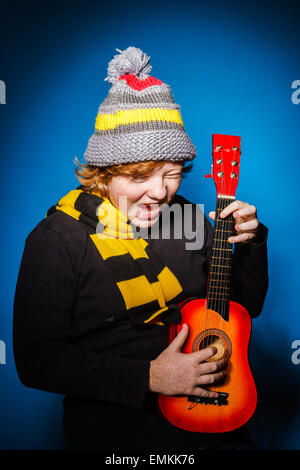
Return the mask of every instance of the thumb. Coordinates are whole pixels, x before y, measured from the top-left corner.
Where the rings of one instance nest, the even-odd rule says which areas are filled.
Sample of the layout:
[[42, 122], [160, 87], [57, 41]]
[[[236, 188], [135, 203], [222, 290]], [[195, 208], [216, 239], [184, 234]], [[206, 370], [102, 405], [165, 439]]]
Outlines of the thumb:
[[170, 344], [168, 347], [169, 350], [176, 351], [180, 351], [188, 335], [189, 329], [188, 325], [183, 323], [181, 331], [179, 333]]
[[213, 346], [210, 346], [208, 347], [195, 352], [194, 354], [197, 355], [198, 359], [199, 359], [199, 363], [204, 362], [208, 359], [215, 355], [217, 352], [217, 348]]
[[209, 213], [209, 217], [213, 220], [215, 220], [215, 211], [210, 211]]

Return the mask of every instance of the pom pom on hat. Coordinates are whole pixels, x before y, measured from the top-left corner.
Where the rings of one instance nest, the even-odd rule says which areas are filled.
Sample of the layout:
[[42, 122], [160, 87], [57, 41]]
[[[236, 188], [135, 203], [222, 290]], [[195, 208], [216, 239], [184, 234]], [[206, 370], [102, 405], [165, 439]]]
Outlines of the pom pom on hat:
[[133, 74], [140, 79], [146, 79], [149, 75], [152, 67], [149, 63], [150, 61], [150, 57], [138, 48], [134, 47], [129, 47], [123, 51], [116, 49], [120, 54], [115, 55], [113, 59], [109, 62], [107, 72], [107, 77], [103, 80], [107, 81], [113, 85], [117, 82], [122, 75], [129, 74]]

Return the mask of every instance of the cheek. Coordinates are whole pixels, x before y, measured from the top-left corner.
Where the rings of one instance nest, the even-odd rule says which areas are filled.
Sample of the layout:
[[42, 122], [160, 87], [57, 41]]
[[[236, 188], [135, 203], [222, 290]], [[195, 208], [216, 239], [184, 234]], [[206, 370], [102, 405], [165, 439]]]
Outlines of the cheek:
[[115, 177], [109, 182], [108, 187], [108, 193], [109, 197], [113, 204], [117, 207], [119, 207], [119, 198], [125, 194], [127, 194], [123, 191], [125, 190], [125, 185], [123, 180], [124, 179], [119, 177]]
[[[121, 205], [125, 204], [129, 208], [133, 204], [139, 200], [142, 196], [144, 192], [142, 185], [135, 184], [127, 178], [120, 176], [121, 177], [116, 177], [110, 182], [108, 186], [109, 192], [109, 196], [111, 200], [116, 207], [120, 208], [120, 202], [121, 202], [120, 198], [122, 198], [122, 202]], [[125, 199], [126, 197], [126, 203]]]
[[179, 188], [181, 183], [181, 179], [177, 180], [170, 180], [168, 183], [168, 195], [171, 197], [173, 197], [176, 193]]

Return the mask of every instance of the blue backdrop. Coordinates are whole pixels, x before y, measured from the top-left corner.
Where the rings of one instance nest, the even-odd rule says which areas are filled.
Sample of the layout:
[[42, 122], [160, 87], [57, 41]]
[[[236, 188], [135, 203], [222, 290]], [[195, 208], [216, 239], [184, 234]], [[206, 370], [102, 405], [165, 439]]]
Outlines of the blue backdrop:
[[300, 288], [297, 268], [300, 260], [297, 250], [299, 218], [299, 139], [300, 105], [291, 83], [300, 78], [299, 24], [300, 11], [295, 2], [177, 1], [128, 2], [62, 1], [58, 2], [15, 2], [10, 6], [1, 6], [1, 60], [0, 79], [6, 83], [6, 104], [0, 104], [1, 194], [2, 205], [1, 256], [1, 303], [0, 336], [2, 351], [0, 370], [0, 449], [63, 449], [62, 419], [62, 396], [26, 388], [20, 383], [15, 369], [12, 345], [12, 310], [15, 285], [26, 236], [45, 215], [47, 209], [77, 184], [72, 161], [76, 155], [82, 161], [88, 139], [93, 132], [98, 107], [108, 93], [109, 85], [104, 81], [108, 61], [116, 54], [115, 48], [139, 47], [151, 57], [152, 75], [171, 85], [176, 102], [181, 105], [184, 124], [198, 152], [193, 171], [182, 184], [181, 193], [193, 202], [204, 203], [206, 213], [215, 207], [215, 189], [211, 180], [204, 179], [203, 175], [211, 171], [211, 133], [233, 134], [242, 136], [241, 170], [237, 198], [257, 205], [259, 217], [269, 228], [269, 257], [270, 287], [262, 314], [253, 324], [250, 358], [258, 389], [258, 407], [249, 425], [256, 447], [268, 449], [300, 449], [300, 363], [300, 354], [291, 344], [300, 338], [300, 319], [297, 296]]

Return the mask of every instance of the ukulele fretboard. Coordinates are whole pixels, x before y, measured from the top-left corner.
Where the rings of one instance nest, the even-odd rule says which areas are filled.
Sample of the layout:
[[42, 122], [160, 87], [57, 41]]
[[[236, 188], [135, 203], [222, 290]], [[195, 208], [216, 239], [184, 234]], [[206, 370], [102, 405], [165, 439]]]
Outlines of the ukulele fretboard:
[[207, 291], [207, 308], [217, 312], [226, 320], [228, 320], [229, 312], [230, 289], [232, 254], [232, 244], [227, 241], [234, 231], [234, 221], [232, 215], [228, 216], [224, 219], [219, 216], [220, 212], [232, 202], [234, 198], [218, 197], [216, 207], [216, 215], [214, 227], [214, 236], [210, 266]]

